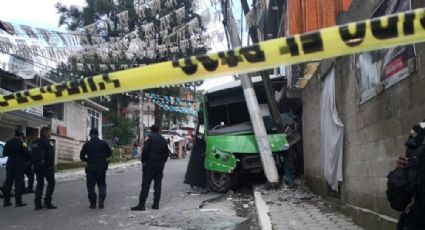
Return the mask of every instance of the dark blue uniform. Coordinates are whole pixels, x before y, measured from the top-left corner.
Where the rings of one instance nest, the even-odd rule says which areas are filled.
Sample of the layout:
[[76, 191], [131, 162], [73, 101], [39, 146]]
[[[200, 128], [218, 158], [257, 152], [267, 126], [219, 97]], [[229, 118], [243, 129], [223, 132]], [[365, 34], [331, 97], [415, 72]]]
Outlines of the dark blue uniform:
[[6, 166], [6, 172], [7, 174], [5, 183], [3, 187], [4, 189], [4, 205], [6, 206], [10, 205], [11, 191], [12, 186], [15, 181], [15, 197], [16, 205], [19, 206], [22, 202], [22, 185], [24, 181], [24, 175], [27, 164], [30, 160], [30, 157], [28, 149], [25, 143], [20, 139], [16, 137], [6, 142], [4, 149], [4, 156], [8, 156], [8, 160]]
[[399, 230], [421, 230], [425, 229], [425, 163], [425, 152], [418, 153], [417, 151], [425, 144], [424, 138], [425, 134], [424, 129], [419, 125], [414, 125], [412, 130], [405, 144], [406, 148], [406, 153], [405, 157], [409, 159], [415, 159], [407, 163], [412, 165], [416, 162], [415, 158], [419, 162], [416, 175], [417, 185], [416, 191], [414, 193], [414, 201], [406, 216], [406, 212], [402, 212], [397, 228]]
[[414, 196], [414, 203], [412, 207], [407, 216], [405, 227], [401, 229], [406, 230], [421, 230], [425, 229], [425, 173], [425, 160], [423, 156], [422, 158], [422, 162], [421, 160], [420, 165], [418, 173], [419, 184]]
[[35, 198], [34, 202], [36, 207], [42, 207], [41, 199], [43, 194], [44, 186], [44, 180], [48, 181], [45, 195], [44, 204], [47, 207], [52, 206], [52, 197], [54, 190], [55, 186], [54, 169], [54, 160], [55, 156], [54, 147], [54, 142], [50, 139], [46, 137], [41, 137], [33, 142], [31, 147], [32, 151], [32, 156], [34, 165], [34, 169], [36, 176], [37, 184], [35, 194]]
[[110, 147], [106, 142], [102, 140], [97, 137], [92, 137], [91, 140], [84, 144], [80, 153], [80, 159], [85, 162], [87, 162], [86, 173], [86, 178], [88, 194], [88, 198], [92, 207], [96, 205], [97, 197], [95, 190], [95, 185], [97, 184], [99, 192], [99, 207], [103, 206], [103, 202], [106, 197], [106, 172], [108, 167], [108, 163], [107, 159], [112, 155], [112, 151]]
[[164, 166], [167, 160], [169, 155], [169, 151], [167, 143], [165, 139], [159, 134], [155, 133], [151, 133], [148, 138], [145, 142], [143, 147], [142, 158], [143, 169], [142, 188], [139, 198], [139, 206], [144, 206], [149, 193], [150, 186], [153, 179], [154, 183], [154, 205], [158, 206], [159, 204], [161, 193], [161, 185], [163, 176], [163, 172]]

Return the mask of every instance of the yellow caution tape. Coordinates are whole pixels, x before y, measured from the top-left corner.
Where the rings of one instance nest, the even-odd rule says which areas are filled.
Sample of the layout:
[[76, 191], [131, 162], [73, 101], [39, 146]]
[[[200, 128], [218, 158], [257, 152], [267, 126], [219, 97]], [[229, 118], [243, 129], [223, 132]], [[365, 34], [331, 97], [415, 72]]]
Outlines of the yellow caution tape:
[[182, 59], [96, 76], [14, 93], [10, 95], [0, 96], [0, 112], [11, 111], [27, 107], [44, 105], [119, 93], [162, 86], [179, 84], [207, 79], [215, 77], [245, 73], [269, 69], [282, 65], [287, 65], [362, 52], [410, 44], [425, 41], [425, 8], [417, 10], [350, 24], [332, 27], [313, 32], [286, 38], [282, 38], [266, 41], [253, 46], [238, 48], [232, 50], [198, 56], [187, 57]]

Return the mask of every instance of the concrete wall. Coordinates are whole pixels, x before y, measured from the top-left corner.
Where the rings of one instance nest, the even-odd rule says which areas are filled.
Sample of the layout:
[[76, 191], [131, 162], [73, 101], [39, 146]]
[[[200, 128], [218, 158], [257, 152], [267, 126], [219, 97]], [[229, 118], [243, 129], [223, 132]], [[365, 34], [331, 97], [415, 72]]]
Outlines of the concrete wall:
[[[394, 229], [393, 223], [399, 214], [393, 211], [389, 206], [385, 194], [387, 173], [396, 166], [395, 159], [399, 156], [404, 154], [404, 142], [412, 126], [425, 119], [425, 61], [425, 45], [421, 44], [416, 46], [418, 66], [418, 71], [395, 85], [387, 89], [366, 103], [360, 104], [360, 94], [357, 85], [355, 73], [352, 67], [352, 56], [322, 62], [321, 67], [316, 76], [308, 84], [303, 93], [303, 106], [305, 174], [307, 182], [314, 192], [325, 196], [329, 195], [328, 187], [322, 177], [320, 155], [320, 113], [321, 79], [331, 67], [336, 67], [336, 100], [338, 113], [345, 126], [343, 159], [343, 168], [344, 180], [341, 184], [340, 196], [338, 202], [349, 207], [355, 207], [355, 211], [351, 212], [358, 222], [369, 229]], [[362, 1], [358, 0], [353, 2], [348, 14], [341, 17], [340, 21], [350, 21], [367, 18], [380, 1]], [[380, 213], [391, 218], [366, 218], [358, 214], [359, 210], [368, 210], [364, 212], [378, 217]], [[425, 5], [418, 0], [413, 0], [413, 8]]]
[[319, 77], [313, 77], [310, 81], [308, 86], [303, 90], [303, 123], [304, 161], [304, 168], [307, 182], [315, 193], [322, 194], [326, 194], [327, 188], [324, 183], [321, 163], [320, 143], [321, 139], [320, 122], [320, 105], [321, 85], [321, 81]]
[[[154, 123], [155, 125], [155, 114], [154, 116], [155, 110], [155, 104], [151, 102], [143, 102], [143, 123], [145, 128], [152, 126]], [[139, 106], [138, 103], [130, 103], [128, 107], [127, 108], [128, 112], [127, 116], [130, 120], [131, 119], [133, 118], [133, 114], [136, 113], [138, 114], [139, 110]]]
[[88, 131], [87, 126], [88, 118], [88, 114], [87, 107], [84, 106], [78, 103], [66, 103], [65, 110], [64, 118], [67, 129], [67, 136], [74, 139], [83, 141], [87, 140]]
[[[64, 112], [64, 120], [52, 119], [52, 130], [56, 135], [58, 125], [66, 127], [67, 131], [67, 137], [70, 138], [81, 141], [85, 141], [89, 139], [88, 132], [89, 134], [88, 121], [88, 107], [76, 102], [72, 102], [68, 103], [65, 103]], [[99, 118], [100, 122], [99, 129], [100, 136], [102, 139], [102, 115], [101, 112]], [[92, 109], [96, 111], [96, 109]]]

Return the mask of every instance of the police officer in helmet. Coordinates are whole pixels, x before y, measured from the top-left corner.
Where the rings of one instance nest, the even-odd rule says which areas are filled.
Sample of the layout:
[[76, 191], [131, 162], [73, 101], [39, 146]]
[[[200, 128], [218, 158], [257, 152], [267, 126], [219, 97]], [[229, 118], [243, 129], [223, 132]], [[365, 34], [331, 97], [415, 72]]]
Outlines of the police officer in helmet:
[[[40, 138], [34, 141], [31, 147], [32, 152], [31, 155], [34, 165], [34, 170], [36, 174], [37, 185], [36, 187], [34, 203], [35, 203], [35, 210], [39, 210], [43, 208], [50, 209], [57, 209], [57, 207], [52, 204], [52, 196], [55, 188], [54, 165], [55, 154], [54, 149], [54, 142], [50, 139], [51, 135], [51, 129], [47, 127], [43, 127], [40, 132]], [[47, 182], [47, 186], [44, 201], [44, 207], [41, 201], [43, 195], [44, 185], [45, 179]]]
[[106, 172], [108, 168], [108, 163], [107, 158], [111, 157], [112, 151], [109, 145], [104, 141], [99, 138], [99, 133], [97, 129], [91, 129], [89, 134], [91, 138], [88, 142], [84, 144], [80, 153], [80, 159], [85, 162], [87, 162], [86, 171], [86, 180], [88, 193], [88, 197], [90, 204], [90, 209], [96, 209], [97, 195], [95, 189], [95, 185], [97, 184], [99, 192], [98, 207], [103, 210], [104, 206], [104, 201], [106, 197]]
[[143, 147], [142, 158], [143, 169], [142, 188], [139, 198], [139, 202], [137, 206], [131, 208], [132, 211], [145, 211], [145, 203], [148, 196], [149, 190], [153, 179], [154, 182], [154, 201], [151, 209], [159, 209], [159, 204], [161, 193], [161, 186], [163, 175], [163, 170], [168, 157], [169, 157], [169, 151], [168, 147], [167, 142], [159, 133], [159, 126], [154, 124], [151, 128], [151, 133], [145, 142]]
[[15, 137], [10, 140], [6, 142], [4, 149], [4, 156], [8, 156], [8, 160], [6, 166], [6, 179], [5, 183], [3, 187], [4, 197], [4, 208], [12, 205], [10, 201], [11, 197], [11, 190], [14, 181], [15, 183], [15, 206], [18, 207], [26, 206], [26, 204], [22, 202], [22, 185], [24, 182], [24, 175], [26, 166], [28, 161], [30, 161], [30, 155], [27, 147], [23, 140], [24, 133], [19, 129], [15, 131]]

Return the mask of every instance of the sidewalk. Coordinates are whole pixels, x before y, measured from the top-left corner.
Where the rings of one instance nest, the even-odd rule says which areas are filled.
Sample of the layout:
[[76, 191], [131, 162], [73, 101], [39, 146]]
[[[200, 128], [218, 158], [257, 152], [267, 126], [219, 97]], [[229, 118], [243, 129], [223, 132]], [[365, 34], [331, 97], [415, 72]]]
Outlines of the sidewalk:
[[300, 186], [298, 188], [293, 190], [289, 189], [266, 190], [262, 187], [254, 187], [254, 193], [256, 200], [257, 214], [259, 221], [262, 230], [320, 230], [324, 229], [329, 230], [359, 230], [364, 229], [353, 223], [351, 219], [335, 210], [332, 206], [308, 191], [309, 190]]
[[[78, 179], [85, 178], [86, 174], [85, 173], [85, 169], [84, 168], [80, 168], [76, 169], [73, 169], [55, 172], [55, 178], [57, 182], [64, 182]], [[132, 166], [141, 165], [140, 160], [131, 160], [131, 161], [123, 163], [111, 164], [109, 165], [107, 173], [109, 174], [114, 173], [117, 171], [123, 170], [129, 167], [134, 167]]]

